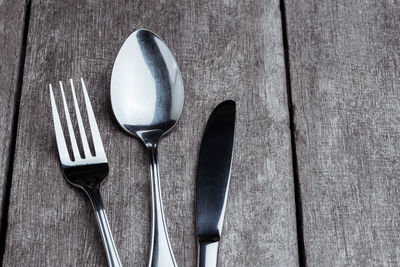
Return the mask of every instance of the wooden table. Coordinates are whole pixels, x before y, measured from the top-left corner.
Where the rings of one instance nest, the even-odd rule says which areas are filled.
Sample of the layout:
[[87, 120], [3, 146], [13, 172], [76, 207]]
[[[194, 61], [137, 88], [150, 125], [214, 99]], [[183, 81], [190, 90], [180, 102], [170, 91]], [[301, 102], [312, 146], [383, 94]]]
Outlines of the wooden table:
[[160, 143], [160, 169], [165, 212], [172, 245], [179, 266], [196, 266], [196, 246], [194, 204], [195, 174], [200, 140], [208, 115], [218, 103], [226, 99], [237, 100], [238, 112], [234, 160], [219, 261], [221, 266], [400, 266], [400, 83], [400, 4], [396, 1], [320, 1], [316, 0], [172, 1], [159, 0], [137, 1], [100, 1], [0, 0], [0, 183], [1, 213], [0, 250], [4, 266], [106, 266], [106, 259], [91, 208], [85, 196], [67, 184], [61, 175], [52, 123], [48, 86], [62, 80], [85, 78], [112, 171], [102, 189], [111, 226], [124, 266], [146, 266], [149, 247], [149, 176], [146, 156], [140, 143], [122, 133], [112, 115], [109, 94], [111, 72], [114, 60], [123, 41], [137, 28], [148, 28], [159, 34], [173, 51], [182, 71], [185, 87], [185, 109], [177, 128]]

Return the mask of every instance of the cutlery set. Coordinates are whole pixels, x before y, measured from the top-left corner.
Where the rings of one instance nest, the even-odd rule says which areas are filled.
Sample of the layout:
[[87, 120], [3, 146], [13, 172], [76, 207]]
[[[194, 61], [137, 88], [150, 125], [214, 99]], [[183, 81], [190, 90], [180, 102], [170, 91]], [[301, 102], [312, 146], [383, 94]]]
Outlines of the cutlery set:
[[[124, 131], [140, 140], [145, 147], [148, 155], [150, 168], [151, 214], [151, 241], [148, 266], [177, 266], [169, 239], [163, 210], [160, 179], [157, 154], [158, 142], [172, 130], [181, 116], [184, 100], [184, 90], [182, 78], [178, 65], [172, 53], [163, 41], [151, 31], [140, 29], [131, 34], [121, 48], [115, 61], [112, 73], [110, 94], [113, 113], [119, 124]], [[213, 111], [207, 123], [200, 146], [196, 183], [196, 207], [198, 254], [198, 267], [218, 266], [218, 246], [221, 236], [229, 184], [232, 159], [236, 110], [234, 101], [229, 100], [221, 103]], [[94, 149], [94, 155], [90, 150], [77, 99], [73, 81], [70, 80], [71, 93], [84, 156], [80, 154], [69, 112], [62, 81], [59, 83], [72, 154], [70, 157], [57, 108], [52, 86], [50, 84], [50, 97], [57, 147], [64, 177], [70, 184], [83, 190], [91, 201], [104, 245], [109, 266], [122, 266], [114, 242], [100, 194], [100, 186], [108, 174], [109, 168], [99, 131], [84, 81], [81, 78], [81, 86]]]

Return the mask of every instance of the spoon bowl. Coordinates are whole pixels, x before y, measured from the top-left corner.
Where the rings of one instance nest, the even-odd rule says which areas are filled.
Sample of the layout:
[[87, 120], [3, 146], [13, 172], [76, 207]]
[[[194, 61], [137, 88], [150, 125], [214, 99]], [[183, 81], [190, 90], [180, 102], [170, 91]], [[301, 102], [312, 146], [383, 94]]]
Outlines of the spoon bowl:
[[180, 117], [183, 109], [184, 90], [182, 78], [178, 65], [173, 55], [166, 45], [157, 35], [150, 31], [142, 29], [136, 31], [130, 35], [123, 45], [119, 52], [113, 68], [111, 82], [111, 101], [114, 114], [121, 127], [128, 133], [137, 137], [142, 140], [145, 144], [157, 142], [161, 137], [165, 135], [173, 128]]
[[111, 101], [114, 114], [121, 127], [128, 133], [138, 138], [144, 143], [149, 157], [150, 169], [152, 206], [151, 207], [151, 243], [149, 257], [149, 266], [158, 266], [175, 267], [176, 264], [167, 231], [162, 203], [157, 155], [157, 145], [159, 140], [169, 132], [175, 126], [181, 115], [183, 107], [184, 93], [182, 78], [178, 65], [173, 55], [166, 45], [157, 35], [150, 31], [142, 29], [136, 31], [130, 35], [121, 48], [115, 61], [112, 73], [111, 84]]

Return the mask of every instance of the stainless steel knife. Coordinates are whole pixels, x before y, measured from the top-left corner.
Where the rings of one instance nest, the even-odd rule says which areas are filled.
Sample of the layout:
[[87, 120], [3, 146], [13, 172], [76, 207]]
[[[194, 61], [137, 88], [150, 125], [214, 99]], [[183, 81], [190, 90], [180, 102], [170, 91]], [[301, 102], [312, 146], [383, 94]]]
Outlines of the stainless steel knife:
[[218, 258], [218, 247], [221, 235], [229, 184], [231, 168], [234, 137], [235, 119], [236, 111], [235, 102], [230, 99], [219, 104], [212, 113], [207, 123], [201, 143], [197, 170], [196, 193], [197, 231], [198, 243], [198, 267], [212, 267], [217, 266]]

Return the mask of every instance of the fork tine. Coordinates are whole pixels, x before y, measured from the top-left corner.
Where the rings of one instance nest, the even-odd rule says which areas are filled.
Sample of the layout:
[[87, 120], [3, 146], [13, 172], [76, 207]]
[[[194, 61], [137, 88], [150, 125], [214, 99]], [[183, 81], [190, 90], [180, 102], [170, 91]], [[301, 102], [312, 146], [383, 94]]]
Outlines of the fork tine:
[[75, 136], [71, 120], [69, 112], [68, 107], [65, 96], [63, 86], [61, 81], [59, 82], [62, 95], [63, 102], [64, 106], [64, 110], [67, 122], [67, 126], [70, 137], [71, 144], [74, 157], [75, 161], [79, 159], [81, 159]]
[[66, 144], [64, 135], [56, 105], [54, 95], [51, 84], [49, 84], [50, 97], [51, 101], [52, 113], [55, 132], [56, 137], [56, 141], [59, 154], [60, 160], [63, 164], [67, 164], [71, 161], [69, 156], [68, 151]]
[[89, 122], [93, 141], [96, 156], [103, 157], [106, 161], [106, 156], [104, 150], [97, 124], [91, 104], [87, 91], [85, 84], [82, 78], [81, 77], [82, 90], [83, 90], [86, 108]]
[[80, 135], [83, 147], [85, 158], [87, 158], [92, 155], [91, 154], [89, 147], [88, 142], [83, 124], [81, 115], [77, 100], [75, 90], [72, 79], [70, 79], [71, 90], [72, 92], [74, 104], [75, 111], [77, 119], [79, 130]]

